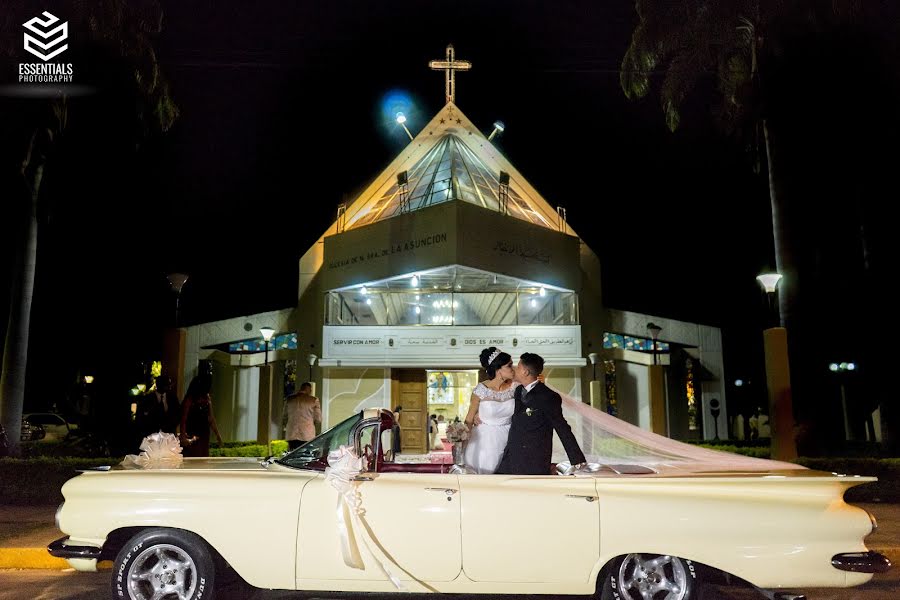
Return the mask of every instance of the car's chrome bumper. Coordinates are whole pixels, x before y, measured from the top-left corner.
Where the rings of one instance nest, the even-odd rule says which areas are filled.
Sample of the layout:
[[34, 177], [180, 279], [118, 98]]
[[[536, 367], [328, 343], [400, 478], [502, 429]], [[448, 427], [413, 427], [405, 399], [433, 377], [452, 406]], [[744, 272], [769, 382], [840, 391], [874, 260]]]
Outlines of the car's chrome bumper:
[[835, 555], [832, 559], [832, 565], [839, 570], [861, 573], [882, 573], [887, 571], [892, 566], [890, 560], [882, 554], [872, 551], [866, 552], [844, 553]]
[[89, 546], [82, 546], [64, 545], [69, 538], [66, 536], [55, 541], [48, 545], [48, 551], [52, 556], [65, 559], [99, 559], [102, 549], [97, 547]]

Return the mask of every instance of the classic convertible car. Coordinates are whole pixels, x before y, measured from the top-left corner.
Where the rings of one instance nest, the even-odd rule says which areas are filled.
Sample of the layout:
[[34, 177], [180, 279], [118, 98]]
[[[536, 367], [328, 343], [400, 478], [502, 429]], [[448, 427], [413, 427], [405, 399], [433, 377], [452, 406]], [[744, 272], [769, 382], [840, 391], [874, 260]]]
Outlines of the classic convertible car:
[[[51, 554], [66, 558], [77, 570], [94, 570], [99, 560], [113, 560], [111, 597], [137, 600], [212, 598], [217, 577], [230, 567], [249, 584], [260, 588], [315, 591], [597, 595], [602, 599], [686, 600], [698, 598], [707, 582], [727, 579], [754, 586], [772, 598], [795, 598], [789, 591], [809, 586], [846, 587], [862, 584], [890, 565], [885, 557], [867, 550], [862, 540], [876, 527], [872, 515], [843, 501], [844, 491], [871, 479], [797, 469], [780, 471], [671, 473], [639, 465], [595, 464], [575, 474], [567, 464], [549, 465], [547, 476], [473, 475], [451, 464], [398, 462], [391, 454], [392, 412], [368, 408], [279, 459], [186, 459], [176, 467], [124, 468], [84, 472], [63, 485], [64, 502], [57, 514], [58, 527], [68, 535], [49, 546]], [[350, 462], [328, 461], [344, 452]]]

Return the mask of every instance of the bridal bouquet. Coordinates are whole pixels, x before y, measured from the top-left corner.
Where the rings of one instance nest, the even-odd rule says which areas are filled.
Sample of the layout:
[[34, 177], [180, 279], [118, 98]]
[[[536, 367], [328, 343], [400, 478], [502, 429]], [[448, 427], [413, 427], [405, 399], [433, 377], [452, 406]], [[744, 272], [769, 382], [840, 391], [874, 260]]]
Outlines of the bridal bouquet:
[[469, 428], [462, 422], [456, 421], [450, 423], [447, 428], [447, 440], [453, 443], [466, 441], [469, 436]]

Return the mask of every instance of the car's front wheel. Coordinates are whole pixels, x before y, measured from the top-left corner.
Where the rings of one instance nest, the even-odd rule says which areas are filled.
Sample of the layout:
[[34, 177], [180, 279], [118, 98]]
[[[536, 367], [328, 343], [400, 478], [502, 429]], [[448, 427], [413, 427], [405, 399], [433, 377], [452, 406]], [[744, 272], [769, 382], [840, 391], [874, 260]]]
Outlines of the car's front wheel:
[[185, 530], [156, 528], [145, 530], [132, 537], [120, 551], [114, 563], [111, 590], [113, 600], [199, 600], [212, 597], [215, 575], [213, 556], [208, 546], [199, 536]]
[[691, 561], [668, 555], [638, 554], [630, 554], [613, 560], [606, 572], [600, 588], [600, 600], [701, 600], [702, 587], [697, 577], [697, 569]]

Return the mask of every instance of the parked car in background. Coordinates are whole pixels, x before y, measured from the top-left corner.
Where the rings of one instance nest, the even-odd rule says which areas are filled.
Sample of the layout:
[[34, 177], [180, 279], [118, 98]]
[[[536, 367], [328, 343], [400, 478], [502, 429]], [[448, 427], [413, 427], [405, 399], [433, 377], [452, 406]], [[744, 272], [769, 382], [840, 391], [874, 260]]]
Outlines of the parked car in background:
[[38, 441], [44, 438], [46, 434], [42, 426], [38, 424], [32, 424], [23, 418], [20, 436], [20, 441], [23, 442]]
[[44, 413], [28, 413], [24, 415], [25, 422], [32, 426], [43, 430], [44, 435], [37, 439], [44, 441], [63, 441], [77, 426], [68, 422], [65, 418], [56, 413]]

